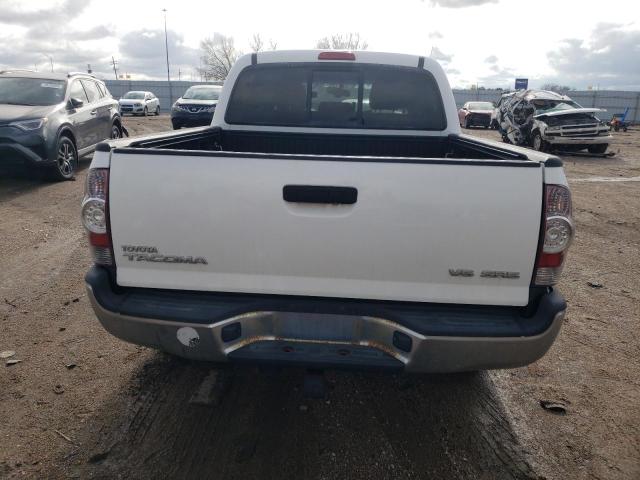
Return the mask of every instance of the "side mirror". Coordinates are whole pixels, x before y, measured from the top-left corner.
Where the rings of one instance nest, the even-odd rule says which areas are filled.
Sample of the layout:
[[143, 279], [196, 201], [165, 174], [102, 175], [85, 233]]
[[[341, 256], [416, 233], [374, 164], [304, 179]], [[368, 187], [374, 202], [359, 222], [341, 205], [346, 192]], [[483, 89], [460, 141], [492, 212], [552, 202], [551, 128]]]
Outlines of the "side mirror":
[[75, 98], [70, 98], [69, 103], [71, 107], [72, 108], [76, 109], [81, 107], [85, 104], [84, 103], [82, 100]]

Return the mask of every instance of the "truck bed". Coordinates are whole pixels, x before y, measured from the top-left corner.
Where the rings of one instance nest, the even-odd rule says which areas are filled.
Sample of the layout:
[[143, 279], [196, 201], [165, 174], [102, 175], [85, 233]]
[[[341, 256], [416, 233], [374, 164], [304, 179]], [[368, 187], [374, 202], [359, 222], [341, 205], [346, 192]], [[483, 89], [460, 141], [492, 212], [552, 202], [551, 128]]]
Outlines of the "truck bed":
[[303, 133], [239, 130], [224, 130], [218, 127], [212, 127], [190, 131], [154, 136], [131, 142], [127, 148], [138, 148], [197, 152], [221, 151], [239, 153], [274, 153], [290, 155], [309, 155], [418, 158], [493, 160], [508, 160], [520, 162], [530, 162], [529, 156], [513, 147], [480, 140], [464, 135], [429, 136], [341, 134]]

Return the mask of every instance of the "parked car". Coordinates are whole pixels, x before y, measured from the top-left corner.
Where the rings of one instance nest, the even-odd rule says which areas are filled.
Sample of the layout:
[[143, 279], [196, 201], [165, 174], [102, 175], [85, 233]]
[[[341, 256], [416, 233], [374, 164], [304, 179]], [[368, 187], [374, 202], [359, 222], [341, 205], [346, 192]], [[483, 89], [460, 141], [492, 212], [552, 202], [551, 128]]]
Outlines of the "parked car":
[[222, 87], [217, 85], [197, 85], [189, 88], [174, 104], [171, 111], [171, 119], [174, 130], [184, 127], [205, 126], [210, 125], [213, 117]]
[[491, 124], [491, 118], [494, 107], [493, 103], [489, 102], [466, 102], [458, 112], [459, 124], [464, 128], [469, 128], [475, 126], [481, 126], [488, 129]]
[[152, 113], [156, 115], [160, 115], [160, 104], [159, 100], [152, 92], [144, 91], [130, 91], [122, 96], [119, 101], [120, 109], [121, 113], [141, 114], [146, 116]]
[[59, 74], [22, 71], [1, 71], [0, 76], [0, 163], [18, 163], [26, 165], [33, 171], [44, 170], [55, 180], [73, 179], [80, 157], [94, 150], [95, 146], [104, 139], [121, 137], [125, 131], [122, 125], [117, 101], [113, 99], [104, 83], [93, 76], [82, 73]]
[[549, 349], [559, 331], [567, 305], [555, 288], [572, 238], [571, 196], [559, 157], [461, 134], [454, 97], [443, 70], [436, 60], [416, 56], [369, 52], [261, 52], [239, 58], [228, 75], [211, 126], [100, 144], [90, 169], [82, 212], [95, 263], [86, 276], [88, 297], [101, 324], [119, 338], [197, 360], [298, 364], [317, 368], [342, 366], [427, 372], [446, 372], [523, 366], [538, 359]]
[[565, 151], [576, 151], [587, 149], [590, 153], [601, 154], [605, 153], [612, 138], [609, 129], [609, 125], [598, 118], [595, 114], [606, 111], [598, 108], [583, 108], [569, 97], [555, 92], [542, 90], [522, 90], [503, 98], [498, 115], [498, 122], [503, 141], [518, 145], [529, 146], [538, 151], [560, 150]]

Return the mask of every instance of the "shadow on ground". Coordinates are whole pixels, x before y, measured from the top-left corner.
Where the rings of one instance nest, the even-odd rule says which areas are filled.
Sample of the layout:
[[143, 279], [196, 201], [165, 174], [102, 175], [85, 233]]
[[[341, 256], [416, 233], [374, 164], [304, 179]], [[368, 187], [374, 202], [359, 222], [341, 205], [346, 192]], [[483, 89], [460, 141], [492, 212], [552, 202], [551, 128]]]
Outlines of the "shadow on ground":
[[470, 374], [411, 377], [345, 372], [328, 372], [328, 398], [311, 400], [302, 395], [303, 371], [288, 369], [267, 373], [246, 367], [232, 367], [221, 371], [227, 387], [213, 404], [205, 406], [190, 403], [190, 399], [216, 367], [210, 365], [194, 364], [158, 355], [140, 371], [133, 387], [106, 403], [91, 422], [82, 445], [66, 457], [65, 475], [83, 478], [210, 478], [233, 479], [264, 478], [347, 478], [352, 479], [399, 478], [535, 478], [511, 429], [487, 374]]
[[[48, 179], [44, 171], [30, 168], [20, 165], [0, 165], [0, 201], [6, 201], [11, 200], [36, 190], [49, 186], [58, 182], [52, 181]], [[90, 166], [92, 155], [82, 157], [78, 167], [78, 173], [82, 172]]]

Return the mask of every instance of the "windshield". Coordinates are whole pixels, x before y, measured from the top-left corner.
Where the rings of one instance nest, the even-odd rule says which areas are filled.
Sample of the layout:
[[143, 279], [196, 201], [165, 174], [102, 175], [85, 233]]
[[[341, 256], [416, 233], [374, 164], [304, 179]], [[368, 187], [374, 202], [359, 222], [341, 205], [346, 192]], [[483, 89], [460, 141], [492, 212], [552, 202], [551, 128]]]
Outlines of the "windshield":
[[539, 99], [531, 101], [536, 111], [536, 113], [540, 113], [544, 112], [548, 113], [554, 111], [570, 110], [577, 108], [581, 108], [581, 106], [575, 102], [571, 100], [544, 100]]
[[66, 81], [43, 79], [16, 77], [0, 77], [0, 104], [7, 104], [41, 106], [54, 105], [64, 101]]
[[492, 103], [488, 102], [473, 102], [475, 103], [470, 103], [468, 107], [469, 110], [493, 110], [494, 107]]
[[220, 90], [219, 88], [207, 87], [190, 87], [185, 93], [182, 98], [184, 99], [205, 100], [218, 100], [219, 96]]
[[133, 91], [125, 94], [122, 98], [125, 99], [144, 99], [145, 97], [145, 93], [143, 92], [139, 92]]

